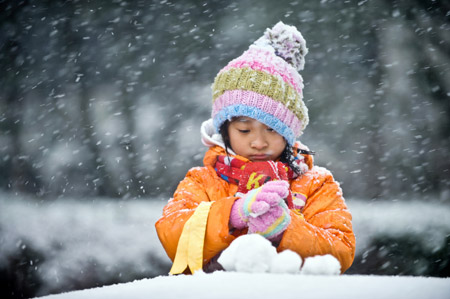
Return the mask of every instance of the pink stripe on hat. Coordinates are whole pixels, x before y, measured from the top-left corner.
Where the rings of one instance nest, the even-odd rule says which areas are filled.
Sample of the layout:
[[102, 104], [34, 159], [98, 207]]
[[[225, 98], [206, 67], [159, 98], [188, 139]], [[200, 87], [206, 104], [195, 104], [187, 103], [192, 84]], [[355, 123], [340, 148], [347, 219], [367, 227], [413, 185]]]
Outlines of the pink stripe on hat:
[[281, 103], [276, 101], [269, 97], [252, 91], [242, 90], [230, 90], [225, 92], [214, 101], [212, 109], [212, 118], [214, 118], [217, 113], [227, 106], [238, 105], [244, 105], [257, 108], [276, 117], [292, 130], [295, 135], [299, 135], [302, 129], [302, 122], [296, 117], [294, 113]]
[[264, 71], [276, 76], [282, 77], [284, 81], [288, 83], [301, 95], [303, 87], [303, 80], [301, 76], [292, 66], [288, 64], [280, 57], [276, 56], [271, 52], [265, 49], [259, 48], [253, 45], [249, 50], [245, 51], [241, 56], [233, 60], [219, 72], [220, 73], [231, 68], [240, 68], [249, 67], [255, 70]]

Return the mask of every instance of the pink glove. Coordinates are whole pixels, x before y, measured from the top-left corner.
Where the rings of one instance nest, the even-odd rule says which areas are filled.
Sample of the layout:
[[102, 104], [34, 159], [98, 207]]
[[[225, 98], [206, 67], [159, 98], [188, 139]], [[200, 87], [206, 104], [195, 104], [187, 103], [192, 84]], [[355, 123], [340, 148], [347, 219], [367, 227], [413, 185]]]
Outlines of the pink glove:
[[290, 222], [290, 217], [289, 210], [284, 200], [289, 194], [289, 184], [285, 181], [270, 181], [261, 187], [250, 191], [245, 195], [234, 203], [230, 215], [230, 222], [231, 226], [240, 229], [247, 227], [249, 228], [249, 233], [258, 233], [271, 240], [277, 238], [286, 229]]

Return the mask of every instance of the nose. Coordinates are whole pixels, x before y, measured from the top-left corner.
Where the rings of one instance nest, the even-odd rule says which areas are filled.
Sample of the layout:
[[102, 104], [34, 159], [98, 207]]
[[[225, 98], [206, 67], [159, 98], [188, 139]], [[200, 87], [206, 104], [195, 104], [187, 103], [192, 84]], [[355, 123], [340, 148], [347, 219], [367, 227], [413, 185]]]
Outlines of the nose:
[[256, 134], [254, 139], [251, 142], [251, 147], [257, 150], [261, 150], [268, 146], [268, 144], [264, 135], [262, 134]]

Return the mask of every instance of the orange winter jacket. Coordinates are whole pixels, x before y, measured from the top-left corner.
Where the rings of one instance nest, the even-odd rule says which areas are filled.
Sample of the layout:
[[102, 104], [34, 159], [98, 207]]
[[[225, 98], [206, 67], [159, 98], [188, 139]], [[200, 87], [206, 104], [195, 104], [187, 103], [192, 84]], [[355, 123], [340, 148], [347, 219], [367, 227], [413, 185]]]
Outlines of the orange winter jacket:
[[[301, 214], [291, 210], [291, 222], [287, 228], [277, 248], [278, 252], [289, 249], [297, 253], [303, 258], [318, 255], [331, 254], [341, 262], [341, 272], [347, 270], [353, 262], [355, 250], [355, 239], [352, 227], [352, 217], [342, 196], [342, 190], [329, 171], [321, 167], [313, 166], [313, 160], [311, 156], [305, 154], [305, 161], [309, 168], [307, 172], [290, 182], [291, 192], [306, 194], [307, 200]], [[225, 150], [219, 146], [214, 146], [209, 149], [205, 155], [204, 160], [205, 167], [196, 167], [191, 169], [177, 187], [173, 197], [164, 208], [162, 217], [155, 224], [158, 236], [170, 259], [174, 261], [177, 250], [177, 246], [185, 223], [193, 214], [201, 202], [212, 202], [207, 218], [206, 229], [203, 247], [203, 266], [229, 246], [234, 239], [246, 231], [230, 234], [229, 217], [233, 203], [238, 198], [234, 196], [237, 190], [237, 185], [229, 183], [218, 176], [214, 168], [218, 155], [226, 155]]]

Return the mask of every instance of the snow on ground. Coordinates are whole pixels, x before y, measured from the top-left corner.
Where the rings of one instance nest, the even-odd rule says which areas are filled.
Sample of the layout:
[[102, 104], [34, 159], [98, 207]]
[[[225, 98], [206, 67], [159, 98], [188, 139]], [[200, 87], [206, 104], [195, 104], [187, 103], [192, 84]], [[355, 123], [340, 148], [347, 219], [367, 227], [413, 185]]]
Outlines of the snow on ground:
[[447, 202], [417, 200], [403, 201], [396, 200], [392, 201], [388, 200], [370, 201], [351, 199], [346, 201], [352, 213], [354, 230], [357, 241], [356, 252], [357, 255], [365, 251], [369, 245], [370, 240], [376, 235], [391, 237], [396, 237], [408, 234], [417, 237], [417, 241], [422, 243], [423, 246], [435, 250], [442, 248], [444, 244], [446, 236], [450, 234], [450, 207], [447, 197]]
[[344, 298], [349, 299], [358, 298], [421, 298], [447, 298], [450, 294], [450, 278], [436, 278], [346, 275], [340, 277], [340, 264], [333, 256], [329, 255], [311, 257], [306, 259], [300, 271], [301, 259], [297, 254], [291, 251], [286, 251], [278, 253], [268, 240], [259, 235], [240, 236], [224, 251], [218, 260], [226, 270], [210, 274], [206, 274], [200, 271], [192, 275], [164, 276], [111, 286], [42, 297], [46, 299], [73, 299], [94, 298], [98, 299], [131, 298], [135, 299], [144, 298], [211, 298], [297, 298], [301, 297], [314, 298]]
[[301, 259], [297, 254], [291, 251], [277, 253], [275, 248], [266, 239], [259, 235], [246, 235], [238, 238], [224, 251], [218, 261], [228, 272], [223, 271], [206, 274], [200, 271], [192, 275], [164, 276], [106, 287], [48, 296], [42, 298], [49, 299], [73, 299], [94, 298], [98, 299], [131, 298], [135, 299], [144, 298], [193, 298], [197, 299], [206, 298], [297, 298], [301, 297], [314, 298], [344, 298], [349, 299], [358, 298], [421, 298], [447, 298], [450, 294], [450, 278], [435, 278], [349, 275], [339, 276], [340, 270], [340, 263], [331, 255], [318, 256], [307, 258], [300, 271]]
[[[0, 192], [0, 267], [8, 262], [8, 257], [28, 248], [46, 255], [40, 261], [34, 260], [29, 261], [41, 278], [41, 285], [37, 294], [41, 295], [70, 290], [81, 284], [79, 279], [95, 280], [88, 275], [103, 278], [109, 278], [87, 287], [130, 281], [137, 278], [152, 277], [161, 274], [162, 269], [168, 270], [170, 263], [156, 235], [154, 223], [160, 216], [167, 199], [144, 199], [138, 200], [96, 199], [82, 200], [70, 199], [47, 201]], [[375, 236], [395, 237], [407, 234], [417, 237], [417, 241], [434, 249], [442, 248], [446, 237], [450, 232], [450, 206], [437, 202], [428, 202], [416, 200], [406, 201], [367, 201], [347, 199], [347, 203], [352, 211], [354, 228], [357, 240], [357, 254], [362, 254], [367, 250], [370, 240]], [[336, 279], [343, 285], [342, 292], [359, 284], [370, 289], [372, 284], [379, 286], [382, 292], [388, 292], [382, 284], [386, 282], [392, 287], [416, 288], [411, 290], [418, 294], [420, 285], [428, 291], [433, 291], [434, 286], [448, 285], [449, 281], [436, 279], [397, 277], [386, 278], [376, 277], [374, 282], [369, 282], [370, 277], [347, 276], [331, 277], [311, 277], [307, 275], [267, 274], [258, 274], [254, 276], [242, 273], [219, 273], [202, 276], [198, 280], [199, 284], [209, 284], [216, 277], [231, 282], [215, 288], [227, 290], [227, 286], [242, 283], [248, 286], [261, 285], [261, 294], [270, 294], [268, 288], [275, 285], [264, 280], [269, 276], [276, 281], [284, 279], [294, 286], [295, 292], [303, 292], [315, 280], [324, 284], [315, 286], [322, 290], [326, 284], [337, 285]], [[136, 285], [128, 284], [111, 287], [111, 291], [134, 288], [139, 293], [139, 288], [148, 289], [162, 288], [172, 283], [183, 288], [192, 289], [184, 284], [192, 283], [193, 293], [197, 282], [191, 282], [192, 277], [159, 277], [155, 279], [137, 281]], [[130, 269], [135, 271], [131, 277], [126, 271]], [[262, 283], [259, 283], [257, 277], [261, 277]]]
[[132, 269], [134, 277], [153, 277], [161, 274], [161, 270], [166, 264], [167, 272], [170, 262], [157, 237], [154, 224], [162, 212], [163, 202], [146, 200], [129, 201], [109, 200], [102, 199], [42, 201], [38, 199], [30, 199], [8, 194], [0, 193], [0, 268], [7, 263], [10, 256], [15, 256], [20, 251], [32, 250], [45, 256], [30, 261], [42, 282], [38, 295], [58, 292], [83, 285], [90, 280], [93, 287], [98, 283], [124, 282], [135, 279], [126, 271]]
[[226, 271], [231, 271], [247, 273], [262, 273], [293, 274], [332, 275], [339, 275], [341, 269], [339, 261], [331, 255], [317, 256], [306, 258], [302, 267], [302, 259], [298, 254], [292, 251], [288, 250], [278, 253], [270, 241], [259, 235], [255, 234], [251, 234], [242, 236], [233, 241], [229, 247], [220, 255], [218, 261]]
[[131, 298], [136, 299], [161, 298], [168, 299], [175, 298], [194, 299], [235, 298], [251, 298], [272, 299], [276, 298], [293, 299], [304, 298], [325, 299], [334, 298], [357, 299], [363, 298], [368, 299], [398, 298], [419, 299], [429, 298], [438, 299], [449, 298], [450, 290], [450, 279], [396, 276], [365, 276], [357, 275], [323, 276], [258, 273], [220, 272], [210, 274], [198, 273], [194, 275], [165, 276], [88, 290], [78, 291], [42, 297], [46, 299], [114, 299]]

